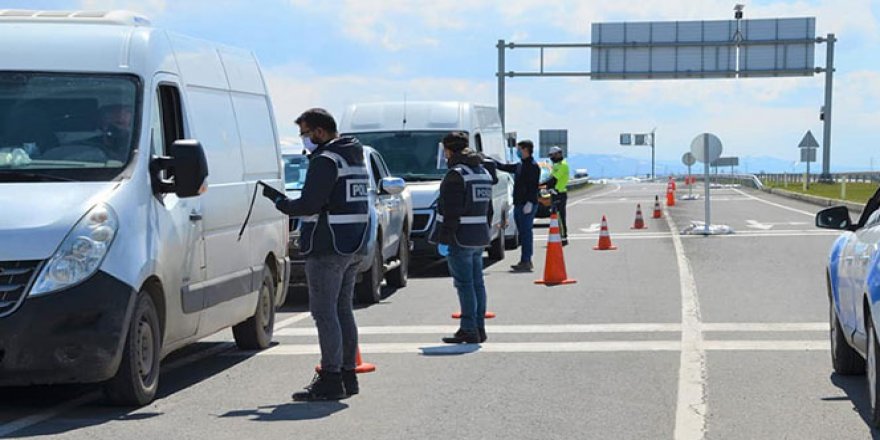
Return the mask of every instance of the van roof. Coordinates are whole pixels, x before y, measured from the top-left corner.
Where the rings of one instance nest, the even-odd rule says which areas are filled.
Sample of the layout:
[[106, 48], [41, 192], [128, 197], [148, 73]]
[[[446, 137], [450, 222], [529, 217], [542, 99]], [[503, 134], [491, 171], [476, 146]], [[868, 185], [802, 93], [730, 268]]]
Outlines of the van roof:
[[[496, 111], [492, 107], [476, 105], [471, 103], [452, 101], [398, 101], [394, 102], [385, 102], [354, 104], [348, 107], [342, 119], [341, 132], [346, 133], [390, 131], [418, 131], [457, 130], [470, 131], [473, 126], [501, 124]], [[492, 119], [494, 111], [494, 120], [488, 122], [482, 113], [488, 113], [488, 119]]]
[[41, 10], [31, 10], [1, 9], [0, 14], [0, 21], [5, 23], [12, 22], [67, 23], [109, 24], [135, 26], [147, 26], [151, 24], [149, 19], [141, 15], [127, 11], [93, 11], [89, 10], [73, 11]]

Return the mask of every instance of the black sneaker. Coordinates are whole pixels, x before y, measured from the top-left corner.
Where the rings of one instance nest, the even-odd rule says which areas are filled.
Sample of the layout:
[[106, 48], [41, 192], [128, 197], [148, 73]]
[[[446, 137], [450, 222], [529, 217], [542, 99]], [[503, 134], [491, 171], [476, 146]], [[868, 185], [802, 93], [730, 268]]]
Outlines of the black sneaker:
[[322, 372], [316, 374], [311, 383], [305, 387], [305, 391], [295, 393], [291, 396], [294, 401], [317, 401], [338, 400], [346, 398], [347, 396], [343, 383], [341, 373]]
[[532, 272], [533, 270], [533, 264], [530, 262], [521, 262], [519, 263], [511, 266], [512, 271], [515, 272]]
[[343, 384], [346, 392], [348, 396], [359, 394], [359, 387], [357, 375], [354, 370], [343, 370], [341, 374]]
[[450, 344], [460, 344], [464, 343], [469, 344], [475, 344], [480, 342], [480, 338], [478, 332], [473, 330], [469, 331], [460, 329], [451, 337], [446, 337], [442, 338], [442, 342]]
[[479, 342], [481, 343], [486, 342], [487, 338], [487, 336], [486, 331], [484, 327], [480, 327], [482, 328], [478, 328]]

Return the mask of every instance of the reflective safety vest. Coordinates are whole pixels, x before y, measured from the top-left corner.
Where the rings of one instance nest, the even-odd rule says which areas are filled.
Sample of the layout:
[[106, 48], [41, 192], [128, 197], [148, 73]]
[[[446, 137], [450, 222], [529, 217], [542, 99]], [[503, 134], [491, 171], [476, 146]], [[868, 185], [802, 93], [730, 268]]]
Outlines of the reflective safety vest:
[[[464, 214], [460, 217], [459, 226], [456, 230], [454, 237], [457, 245], [466, 248], [484, 248], [490, 244], [490, 230], [488, 220], [488, 213], [492, 203], [493, 188], [491, 174], [482, 167], [475, 169], [463, 164], [459, 164], [452, 167], [449, 172], [458, 172], [464, 181], [466, 198]], [[443, 225], [444, 218], [442, 213], [438, 213], [430, 242], [439, 242], [439, 232]]]
[[300, 239], [301, 252], [306, 255], [312, 251], [315, 232], [321, 218], [325, 217], [331, 233], [334, 251], [340, 255], [353, 255], [365, 248], [369, 231], [371, 198], [368, 172], [365, 164], [351, 164], [346, 160], [338, 149], [334, 149], [332, 145], [317, 155], [335, 161], [337, 168], [337, 177], [327, 205], [320, 214], [302, 218], [302, 233]]

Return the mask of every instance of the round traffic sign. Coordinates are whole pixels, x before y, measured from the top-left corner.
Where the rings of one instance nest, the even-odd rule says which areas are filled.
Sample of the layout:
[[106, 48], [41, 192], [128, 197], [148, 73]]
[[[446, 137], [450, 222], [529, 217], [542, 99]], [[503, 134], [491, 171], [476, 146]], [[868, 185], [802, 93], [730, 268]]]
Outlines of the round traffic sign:
[[691, 166], [695, 164], [696, 163], [696, 159], [692, 153], [688, 152], [682, 156], [682, 163], [686, 166]]
[[705, 163], [710, 163], [718, 159], [722, 153], [722, 144], [719, 138], [713, 134], [709, 133], [703, 133], [694, 138], [691, 145], [691, 153], [697, 161]]

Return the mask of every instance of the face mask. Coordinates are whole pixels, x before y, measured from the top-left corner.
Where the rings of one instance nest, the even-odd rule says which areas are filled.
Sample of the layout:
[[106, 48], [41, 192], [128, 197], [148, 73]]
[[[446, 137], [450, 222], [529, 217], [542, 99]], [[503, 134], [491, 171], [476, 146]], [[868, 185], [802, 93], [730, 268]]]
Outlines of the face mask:
[[523, 155], [522, 150], [517, 150], [516, 153], [518, 158], [521, 159], [523, 158]]
[[560, 156], [554, 156], [556, 157], [551, 157], [551, 159], [554, 163], [558, 163], [562, 161], [564, 159]]
[[318, 146], [312, 140], [309, 136], [304, 136], [302, 139], [303, 145], [306, 150], [310, 153], [312, 153]]

